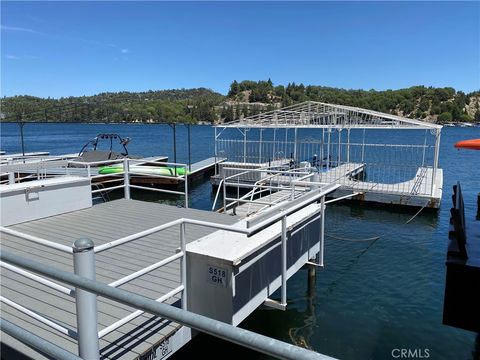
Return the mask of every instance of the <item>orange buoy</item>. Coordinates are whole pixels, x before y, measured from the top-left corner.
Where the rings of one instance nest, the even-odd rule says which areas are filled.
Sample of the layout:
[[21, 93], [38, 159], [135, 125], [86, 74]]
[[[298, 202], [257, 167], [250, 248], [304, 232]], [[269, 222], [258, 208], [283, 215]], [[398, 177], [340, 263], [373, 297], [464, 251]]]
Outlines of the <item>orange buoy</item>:
[[470, 149], [476, 150], [480, 150], [480, 139], [471, 139], [469, 140], [465, 140], [457, 142], [454, 146], [457, 148]]

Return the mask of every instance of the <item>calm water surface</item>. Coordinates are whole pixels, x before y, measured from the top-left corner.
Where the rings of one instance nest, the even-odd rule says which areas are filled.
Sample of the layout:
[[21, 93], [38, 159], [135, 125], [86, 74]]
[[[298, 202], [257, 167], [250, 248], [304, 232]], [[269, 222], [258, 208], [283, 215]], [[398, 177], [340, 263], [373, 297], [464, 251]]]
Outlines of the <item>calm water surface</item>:
[[[480, 128], [443, 128], [442, 135], [440, 165], [444, 171], [443, 204], [438, 214], [424, 213], [409, 224], [404, 224], [413, 214], [365, 206], [334, 205], [328, 207], [326, 221], [325, 269], [318, 271], [315, 295], [308, 294], [306, 272], [301, 271], [288, 281], [288, 310], [284, 312], [271, 310], [257, 310], [243, 323], [242, 327], [289, 342], [294, 342], [331, 356], [343, 359], [392, 359], [392, 350], [397, 348], [428, 349], [429, 359], [472, 359], [475, 351], [475, 334], [442, 325], [442, 315], [447, 239], [451, 190], [455, 181], [461, 181], [465, 197], [467, 218], [473, 218], [475, 213], [476, 194], [480, 189], [480, 152], [455, 150], [452, 145], [459, 140], [480, 137]], [[25, 129], [26, 151], [49, 151], [53, 154], [73, 153], [80, 150], [86, 141], [101, 132], [115, 132], [133, 139], [128, 148], [132, 154], [150, 155], [167, 155], [173, 160], [172, 131], [167, 125], [39, 124], [26, 124]], [[175, 357], [180, 358], [204, 357], [217, 358], [233, 357], [260, 358], [264, 356], [207, 336], [201, 335]], [[197, 161], [213, 155], [213, 129], [208, 126], [193, 126], [192, 131], [192, 161]], [[1, 124], [1, 149], [8, 152], [20, 152], [19, 127], [15, 124]], [[210, 183], [206, 182], [195, 187], [191, 196], [192, 207], [207, 209], [211, 208], [212, 198]], [[177, 161], [187, 161], [186, 127], [177, 126]], [[378, 241], [345, 241], [337, 238], [364, 239], [382, 235]], [[394, 136], [404, 136], [400, 131]]]

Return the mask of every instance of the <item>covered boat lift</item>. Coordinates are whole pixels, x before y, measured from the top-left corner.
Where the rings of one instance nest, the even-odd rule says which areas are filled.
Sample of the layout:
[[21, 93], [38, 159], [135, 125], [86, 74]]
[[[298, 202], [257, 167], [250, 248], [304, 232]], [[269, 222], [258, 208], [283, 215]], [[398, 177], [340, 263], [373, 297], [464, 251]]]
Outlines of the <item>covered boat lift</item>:
[[[355, 107], [309, 101], [215, 126], [215, 157], [227, 159], [221, 164], [211, 182], [215, 186], [221, 185], [223, 179], [236, 175], [237, 187], [248, 187], [262, 180], [262, 176], [268, 176], [268, 172], [248, 172], [249, 176], [239, 174], [250, 169], [308, 169], [319, 173], [320, 181], [339, 184], [340, 188], [332, 195], [337, 198], [346, 196], [361, 201], [439, 209], [442, 193], [443, 173], [439, 165], [439, 149], [442, 126], [422, 121]], [[281, 179], [277, 175], [278, 185], [282, 186]]]

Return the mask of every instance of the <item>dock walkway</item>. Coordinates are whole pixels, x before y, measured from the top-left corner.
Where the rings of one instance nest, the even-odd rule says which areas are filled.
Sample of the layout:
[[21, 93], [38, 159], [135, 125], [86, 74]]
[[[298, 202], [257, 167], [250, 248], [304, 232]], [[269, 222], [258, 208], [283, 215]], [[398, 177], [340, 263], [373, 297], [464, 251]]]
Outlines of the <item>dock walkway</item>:
[[[263, 196], [260, 198], [254, 200], [250, 203], [244, 203], [239, 205], [234, 208], [234, 214], [242, 217], [246, 217], [258, 212], [271, 206], [282, 201], [288, 200], [291, 196], [291, 191], [282, 190]], [[271, 205], [266, 205], [265, 202], [271, 203]]]
[[[225, 224], [232, 224], [238, 221], [239, 217], [191, 209], [180, 208], [154, 203], [122, 199], [98, 205], [91, 208], [11, 226], [9, 228], [31, 235], [37, 236], [64, 245], [71, 246], [75, 240], [84, 237], [92, 239], [97, 246], [183, 217]], [[105, 283], [109, 283], [175, 254], [180, 245], [179, 228], [170, 228], [96, 255], [97, 280]], [[144, 314], [100, 339], [101, 359], [133, 359], [145, 354], [179, 329], [179, 325], [148, 314]], [[37, 282], [32, 281], [2, 267], [2, 296], [16, 301], [25, 307], [39, 312], [52, 319], [60, 319], [62, 325], [72, 329], [76, 328], [75, 303], [73, 298], [55, 291]], [[179, 261], [175, 261], [120, 287], [155, 300], [180, 285], [180, 268]], [[65, 271], [73, 272], [73, 261], [70, 255], [9, 235], [2, 233], [1, 242], [2, 249], [58, 268]], [[2, 317], [72, 352], [77, 354], [77, 344], [73, 339], [46, 326], [6, 304], [2, 302]], [[99, 331], [136, 310], [99, 296], [98, 301], [98, 315]], [[186, 242], [191, 242], [215, 231], [214, 229], [192, 225], [186, 225]], [[40, 355], [6, 334], [2, 334], [2, 342], [32, 357], [38, 359]], [[166, 303], [174, 303], [180, 299], [178, 295]]]
[[[346, 163], [339, 166], [330, 168], [319, 172], [319, 182], [337, 184], [341, 186], [329, 197], [338, 198], [358, 193], [351, 199], [367, 202], [423, 207], [438, 209], [442, 198], [443, 172], [440, 168], [435, 173], [432, 167], [418, 167], [414, 178], [401, 182], [378, 182], [364, 180], [368, 171], [366, 164], [358, 163]], [[234, 188], [238, 187], [250, 190], [254, 184], [263, 184], [262, 178], [265, 178], [264, 185], [287, 187], [292, 186], [292, 182], [302, 175], [295, 176], [295, 172], [290, 172], [273, 177], [266, 171], [261, 174], [257, 173], [259, 179], [245, 180], [246, 176], [240, 180], [233, 178], [228, 186]], [[222, 176], [215, 176], [210, 179], [213, 186], [219, 186], [222, 180]]]

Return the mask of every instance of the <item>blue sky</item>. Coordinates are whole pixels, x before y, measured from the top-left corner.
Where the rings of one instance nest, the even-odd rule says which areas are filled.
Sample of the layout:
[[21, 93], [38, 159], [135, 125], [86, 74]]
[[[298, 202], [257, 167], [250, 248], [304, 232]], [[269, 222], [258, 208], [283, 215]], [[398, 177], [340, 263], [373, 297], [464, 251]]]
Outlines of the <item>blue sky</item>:
[[206, 87], [225, 94], [232, 80], [258, 80], [271, 78], [275, 85], [291, 82], [346, 88], [395, 89], [414, 85], [449, 86], [467, 92], [480, 89], [480, 2], [342, 2], [338, 3], [320, 2], [195, 2], [170, 3], [164, 2], [1, 2], [1, 96], [25, 94], [46, 97], [89, 95], [107, 91], [140, 91], [176, 88]]

